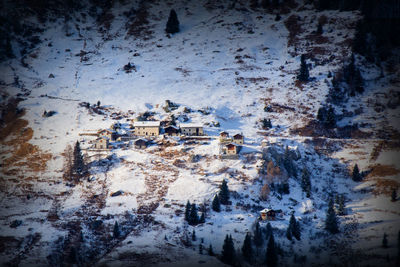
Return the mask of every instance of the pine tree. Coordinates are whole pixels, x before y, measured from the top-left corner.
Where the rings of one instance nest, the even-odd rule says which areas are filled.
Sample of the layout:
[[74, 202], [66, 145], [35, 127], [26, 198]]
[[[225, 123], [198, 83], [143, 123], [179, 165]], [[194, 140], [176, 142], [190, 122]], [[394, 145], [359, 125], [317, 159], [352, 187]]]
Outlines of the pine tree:
[[275, 243], [273, 234], [272, 233], [267, 244], [266, 257], [266, 265], [269, 267], [273, 267], [277, 266], [278, 259], [277, 252], [276, 244]]
[[292, 233], [294, 237], [298, 240], [302, 239], [301, 238], [301, 231], [299, 221], [296, 220], [293, 214], [292, 215], [292, 216], [294, 220], [293, 228], [292, 229]]
[[290, 226], [290, 223], [286, 231], [286, 236], [288, 240], [292, 240], [292, 230]]
[[326, 126], [330, 128], [334, 128], [336, 125], [336, 115], [332, 106], [328, 109], [327, 113], [325, 123]]
[[86, 173], [86, 167], [84, 162], [83, 157], [81, 150], [79, 141], [77, 141], [74, 148], [73, 157], [73, 173], [75, 174], [77, 182], [83, 175], [87, 174]]
[[249, 233], [247, 233], [244, 240], [242, 248], [242, 252], [243, 256], [244, 257], [246, 261], [250, 262], [251, 261], [253, 252], [252, 253], [251, 237]]
[[311, 184], [310, 175], [307, 169], [305, 168], [303, 168], [301, 180], [301, 184], [302, 190], [306, 193], [306, 197], [308, 197], [308, 199], [311, 195]]
[[191, 207], [190, 201], [188, 199], [185, 209], [185, 219], [188, 223], [190, 219], [189, 219]]
[[391, 195], [391, 201], [394, 202], [397, 200], [397, 193], [396, 189], [393, 189]]
[[210, 256], [214, 256], [215, 255], [213, 251], [212, 244], [210, 244], [208, 251], [208, 255]]
[[199, 221], [197, 210], [196, 204], [193, 203], [191, 206], [189, 217], [189, 219], [188, 223], [191, 225], [197, 225]]
[[205, 215], [203, 211], [199, 220], [199, 223], [205, 223]]
[[212, 209], [217, 212], [220, 212], [221, 210], [220, 203], [218, 195], [215, 195], [215, 196], [212, 202]]
[[201, 244], [199, 244], [199, 254], [201, 254], [202, 256], [203, 252], [203, 245]]
[[265, 232], [266, 238], [267, 240], [273, 233], [272, 227], [269, 221], [266, 226]]
[[323, 33], [323, 27], [321, 23], [318, 23], [317, 30], [317, 34], [320, 35]]
[[353, 169], [352, 176], [353, 181], [359, 182], [360, 180], [361, 182], [361, 177], [358, 166], [356, 163]]
[[228, 205], [229, 203], [229, 191], [226, 180], [224, 179], [220, 187], [219, 198], [221, 204]]
[[387, 235], [388, 234], [384, 233], [382, 243], [382, 247], [384, 248], [388, 248], [388, 242]]
[[346, 211], [345, 213], [345, 198], [343, 194], [341, 194], [340, 196], [339, 194], [338, 201], [338, 215], [345, 215]]
[[235, 251], [233, 241], [231, 235], [226, 235], [223, 246], [222, 250], [221, 261], [227, 264], [233, 264], [235, 261]]
[[299, 81], [306, 82], [309, 80], [309, 72], [308, 67], [306, 63], [305, 54], [302, 54], [301, 57], [300, 73], [299, 73], [298, 77], [297, 77]]
[[168, 20], [167, 22], [165, 31], [168, 33], [172, 33], [170, 34], [176, 33], [180, 31], [179, 26], [179, 21], [177, 17], [177, 15], [174, 9], [171, 9]]
[[255, 226], [254, 232], [253, 235], [253, 239], [254, 243], [256, 246], [257, 247], [261, 247], [263, 243], [262, 233], [260, 227], [259, 222], [257, 222]]
[[325, 225], [325, 229], [331, 233], [334, 234], [339, 232], [338, 222], [334, 208], [333, 200], [332, 199], [329, 201], [328, 208], [326, 215]]
[[120, 236], [120, 232], [118, 222], [116, 221], [114, 225], [113, 232], [114, 239], [115, 238], [119, 238]]
[[196, 241], [197, 240], [195, 231], [193, 228], [192, 237], [192, 241]]

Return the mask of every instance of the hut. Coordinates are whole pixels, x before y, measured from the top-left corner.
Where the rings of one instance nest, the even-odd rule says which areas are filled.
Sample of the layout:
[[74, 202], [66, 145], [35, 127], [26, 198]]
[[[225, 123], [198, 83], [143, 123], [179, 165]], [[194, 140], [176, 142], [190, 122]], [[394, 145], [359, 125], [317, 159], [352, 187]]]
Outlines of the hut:
[[148, 144], [148, 141], [144, 139], [138, 139], [134, 142], [135, 148], [140, 149], [142, 149], [147, 148]]
[[244, 136], [241, 134], [235, 134], [233, 137], [233, 142], [234, 142], [239, 145], [243, 145], [244, 143]]
[[164, 128], [164, 134], [167, 136], [178, 136], [179, 134], [179, 128], [173, 125], [169, 125]]

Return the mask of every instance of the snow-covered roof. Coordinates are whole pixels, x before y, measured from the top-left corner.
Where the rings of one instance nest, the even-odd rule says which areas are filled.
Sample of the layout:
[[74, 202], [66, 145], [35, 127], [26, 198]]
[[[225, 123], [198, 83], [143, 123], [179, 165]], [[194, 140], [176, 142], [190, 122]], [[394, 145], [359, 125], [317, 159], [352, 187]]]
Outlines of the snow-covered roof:
[[163, 128], [165, 129], [170, 128], [170, 127], [175, 129], [178, 130], [179, 128], [177, 126], [173, 125], [169, 125]]
[[135, 121], [134, 124], [135, 127], [159, 127], [160, 125], [160, 121]]
[[198, 123], [180, 123], [180, 127], [183, 128], [202, 128], [203, 126], [202, 124]]

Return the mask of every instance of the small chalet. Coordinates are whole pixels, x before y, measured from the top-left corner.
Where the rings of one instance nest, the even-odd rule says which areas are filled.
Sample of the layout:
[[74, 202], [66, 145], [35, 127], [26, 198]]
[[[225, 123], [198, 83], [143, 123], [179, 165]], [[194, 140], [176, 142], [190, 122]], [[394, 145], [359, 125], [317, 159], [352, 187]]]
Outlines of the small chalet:
[[148, 144], [148, 141], [144, 139], [138, 139], [134, 142], [135, 148], [140, 149], [142, 149], [147, 148]]
[[221, 131], [223, 132], [220, 132], [219, 136], [220, 142], [222, 142], [227, 139], [229, 138], [229, 133], [225, 131]]
[[239, 145], [243, 145], [244, 141], [244, 136], [241, 134], [235, 134], [233, 137], [233, 142], [234, 142]]
[[98, 132], [98, 136], [101, 137], [107, 137], [110, 141], [115, 140], [116, 136], [116, 132], [112, 130], [107, 129], [103, 129]]
[[104, 136], [101, 137], [95, 140], [95, 149], [108, 149], [109, 145], [109, 138]]
[[278, 214], [279, 214], [283, 211], [280, 210], [266, 209], [260, 211], [261, 219], [264, 220], [275, 220]]
[[179, 134], [179, 128], [173, 125], [169, 125], [164, 128], [164, 132], [166, 136], [178, 136]]
[[134, 124], [135, 130], [135, 134], [139, 136], [157, 136], [159, 135], [160, 125], [160, 121], [135, 121]]
[[238, 147], [237, 145], [233, 143], [228, 143], [230, 144], [226, 144], [223, 148], [223, 154], [230, 155], [237, 155], [238, 153]]
[[203, 125], [199, 124], [191, 123], [181, 123], [180, 126], [181, 130], [181, 134], [188, 136], [203, 136], [204, 134], [203, 129]]

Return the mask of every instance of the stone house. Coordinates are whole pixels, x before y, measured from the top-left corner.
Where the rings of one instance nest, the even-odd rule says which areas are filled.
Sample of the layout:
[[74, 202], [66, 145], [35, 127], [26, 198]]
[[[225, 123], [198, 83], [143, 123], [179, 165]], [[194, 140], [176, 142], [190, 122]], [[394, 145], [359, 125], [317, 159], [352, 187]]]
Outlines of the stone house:
[[167, 136], [178, 136], [179, 134], [179, 128], [173, 125], [169, 125], [164, 128], [164, 134]]
[[203, 136], [204, 134], [203, 129], [203, 125], [199, 124], [191, 123], [182, 123], [180, 124], [181, 134], [188, 136]]
[[109, 138], [104, 136], [102, 136], [95, 140], [95, 149], [108, 149], [109, 145]]
[[116, 139], [116, 132], [112, 130], [108, 129], [103, 129], [98, 132], [98, 136], [101, 137], [106, 137], [110, 140], [112, 141]]
[[142, 136], [158, 136], [160, 132], [160, 121], [135, 121], [134, 123], [135, 131], [135, 135]]

